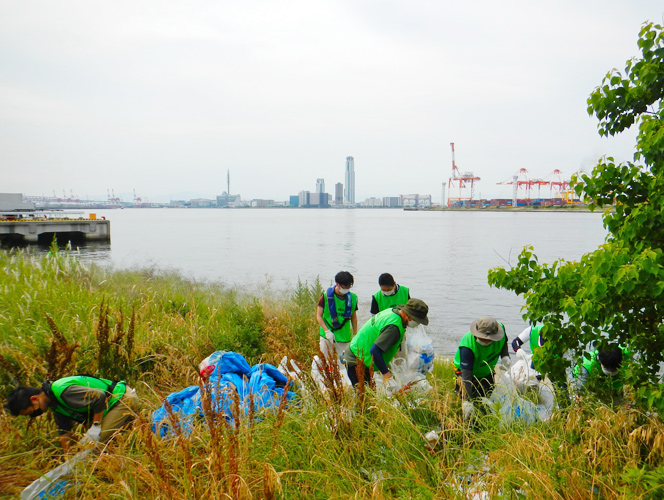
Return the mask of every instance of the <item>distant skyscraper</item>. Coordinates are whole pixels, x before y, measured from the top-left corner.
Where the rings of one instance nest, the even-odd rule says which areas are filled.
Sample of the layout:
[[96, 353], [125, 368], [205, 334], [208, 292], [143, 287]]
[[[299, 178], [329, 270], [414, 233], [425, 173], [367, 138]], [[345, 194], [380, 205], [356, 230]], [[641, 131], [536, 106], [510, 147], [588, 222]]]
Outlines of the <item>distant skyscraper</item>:
[[355, 204], [355, 185], [354, 162], [354, 158], [350, 156], [346, 158], [345, 178], [345, 182], [344, 201], [346, 204], [353, 205]]
[[325, 193], [325, 183], [323, 178], [318, 178], [316, 182], [316, 193]]
[[299, 196], [299, 206], [302, 207], [309, 206], [310, 204], [310, 192], [308, 191], [300, 191]]
[[334, 204], [337, 205], [342, 205], [343, 203], [343, 184], [341, 183], [336, 183], [335, 186], [335, 191]]

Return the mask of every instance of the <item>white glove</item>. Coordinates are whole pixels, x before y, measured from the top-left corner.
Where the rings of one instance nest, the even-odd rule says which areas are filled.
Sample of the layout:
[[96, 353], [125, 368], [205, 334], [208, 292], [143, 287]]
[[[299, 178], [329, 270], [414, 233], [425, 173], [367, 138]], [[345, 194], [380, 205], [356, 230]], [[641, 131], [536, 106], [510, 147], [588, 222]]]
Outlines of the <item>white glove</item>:
[[84, 441], [90, 441], [99, 442], [101, 433], [101, 423], [97, 422], [94, 422], [85, 435], [84, 438], [88, 438]]
[[464, 422], [465, 422], [469, 421], [472, 416], [474, 412], [474, 404], [470, 401], [463, 401], [462, 406], [463, 418]]
[[501, 364], [507, 368], [507, 369], [511, 368], [512, 364], [513, 364], [511, 359], [509, 356], [505, 356], [501, 358]]
[[329, 330], [328, 330], [326, 331], [325, 332], [325, 338], [330, 341], [333, 342], [335, 342], [335, 336], [333, 332]]
[[389, 378], [384, 380], [384, 385], [385, 389], [388, 394], [393, 394], [399, 391], [402, 387], [393, 376]]

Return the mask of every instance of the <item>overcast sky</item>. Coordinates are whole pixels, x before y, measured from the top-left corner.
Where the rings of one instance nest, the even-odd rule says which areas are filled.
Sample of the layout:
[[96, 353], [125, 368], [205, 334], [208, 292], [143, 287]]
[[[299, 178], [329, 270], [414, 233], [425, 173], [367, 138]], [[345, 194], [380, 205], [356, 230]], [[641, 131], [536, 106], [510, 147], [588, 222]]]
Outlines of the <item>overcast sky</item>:
[[460, 1], [364, 0], [68, 1], [0, 1], [0, 191], [104, 199], [110, 190], [128, 200], [135, 194], [148, 202], [193, 197], [211, 198], [226, 190], [226, 172], [230, 169], [231, 191], [245, 199], [264, 198], [284, 200], [302, 190], [315, 191], [316, 178], [324, 177], [328, 193], [343, 179], [346, 156], [355, 157], [356, 200], [412, 193], [429, 194], [439, 202], [442, 184], [451, 176], [451, 142], [455, 143], [457, 166], [482, 178], [475, 191], [483, 197], [511, 197], [511, 186], [496, 186], [524, 167], [533, 178], [546, 178], [557, 168], [567, 176], [582, 168], [590, 170], [603, 153], [631, 160], [635, 133], [609, 140], [598, 137], [595, 119], [587, 114], [586, 98], [610, 68], [623, 68], [626, 59], [638, 55], [637, 36], [643, 21], [663, 22], [664, 4], [659, 0]]

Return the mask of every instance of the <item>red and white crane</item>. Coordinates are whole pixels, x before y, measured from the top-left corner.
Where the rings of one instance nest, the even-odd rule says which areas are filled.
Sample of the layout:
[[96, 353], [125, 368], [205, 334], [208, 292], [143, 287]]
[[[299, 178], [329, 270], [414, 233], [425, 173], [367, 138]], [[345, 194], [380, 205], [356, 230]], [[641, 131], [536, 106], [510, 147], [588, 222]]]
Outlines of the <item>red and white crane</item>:
[[474, 183], [480, 180], [480, 177], [476, 176], [471, 172], [460, 172], [455, 162], [455, 154], [454, 143], [450, 143], [452, 151], [452, 175], [449, 179], [448, 184], [448, 189], [449, 193], [447, 203], [448, 207], [464, 205], [473, 200], [474, 194]]

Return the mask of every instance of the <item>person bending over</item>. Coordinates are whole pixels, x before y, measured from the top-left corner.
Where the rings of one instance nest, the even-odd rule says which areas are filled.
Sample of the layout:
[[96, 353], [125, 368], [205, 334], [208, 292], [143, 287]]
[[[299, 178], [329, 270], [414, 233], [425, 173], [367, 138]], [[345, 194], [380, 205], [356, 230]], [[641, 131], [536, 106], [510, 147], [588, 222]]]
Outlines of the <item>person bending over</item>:
[[53, 382], [49, 381], [43, 383], [40, 388], [19, 386], [7, 397], [5, 408], [14, 416], [28, 416], [35, 418], [48, 410], [52, 412], [59, 434], [59, 438], [64, 451], [68, 451], [72, 441], [72, 430], [76, 422], [88, 426], [86, 441], [107, 442], [115, 432], [132, 420], [138, 408], [138, 400], [135, 390], [127, 386], [124, 381], [116, 382], [90, 376], [79, 375], [61, 378]]
[[354, 387], [359, 381], [356, 368], [359, 360], [365, 365], [364, 375], [365, 381], [369, 382], [370, 366], [382, 374], [385, 382], [386, 389], [391, 392], [399, 389], [397, 381], [393, 379], [392, 375], [387, 366], [395, 356], [401, 345], [407, 327], [414, 328], [420, 324], [428, 325], [428, 307], [422, 300], [411, 298], [405, 304], [380, 312], [368, 320], [353, 339], [348, 350], [344, 354], [348, 376]]
[[503, 324], [497, 322], [493, 317], [485, 316], [473, 321], [470, 326], [470, 330], [462, 337], [453, 362], [456, 368], [457, 380], [457, 392], [461, 394], [463, 399], [462, 407], [464, 420], [468, 420], [474, 412], [474, 401], [490, 394], [494, 386], [493, 372], [500, 356], [502, 364], [509, 366], [511, 362], [509, 356], [507, 338]]

